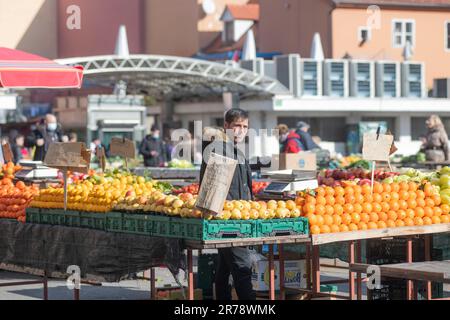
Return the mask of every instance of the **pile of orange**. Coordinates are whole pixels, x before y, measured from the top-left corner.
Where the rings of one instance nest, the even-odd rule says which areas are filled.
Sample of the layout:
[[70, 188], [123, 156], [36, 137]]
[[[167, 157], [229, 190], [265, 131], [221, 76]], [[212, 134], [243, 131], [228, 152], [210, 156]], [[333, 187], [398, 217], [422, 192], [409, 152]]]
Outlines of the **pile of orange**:
[[414, 182], [402, 182], [400, 183], [375, 183], [372, 191], [370, 185], [354, 185], [331, 187], [320, 187], [315, 190], [315, 195], [299, 195], [296, 201], [298, 205], [302, 205], [302, 214], [309, 219], [311, 234], [331, 233], [396, 227], [430, 225], [450, 222], [450, 206], [446, 204], [441, 204], [441, 199], [437, 191], [429, 182], [422, 186]]
[[25, 222], [25, 208], [29, 205], [33, 198], [39, 191], [37, 187], [31, 186], [27, 186], [21, 181], [14, 184], [11, 179], [7, 178], [3, 178], [0, 182], [0, 218], [15, 219], [22, 222]]

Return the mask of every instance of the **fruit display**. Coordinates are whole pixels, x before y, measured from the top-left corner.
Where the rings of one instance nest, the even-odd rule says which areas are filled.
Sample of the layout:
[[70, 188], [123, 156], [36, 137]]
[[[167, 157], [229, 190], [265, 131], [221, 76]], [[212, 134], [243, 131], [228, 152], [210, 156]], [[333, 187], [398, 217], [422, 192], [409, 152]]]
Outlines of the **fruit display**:
[[342, 157], [342, 155], [339, 159], [335, 159], [329, 162], [329, 168], [331, 169], [335, 169], [342, 168], [340, 169], [346, 168], [351, 165], [357, 162], [362, 160], [361, 156], [357, 155], [348, 155], [350, 156]]
[[345, 187], [338, 186], [334, 187], [319, 187], [312, 193], [300, 193], [296, 202], [302, 205], [302, 212], [309, 220], [311, 234], [317, 234], [330, 233], [409, 226], [419, 226], [450, 222], [450, 205], [442, 200], [436, 188], [430, 183], [419, 184], [412, 181], [396, 183], [383, 183], [375, 182], [372, 193], [369, 185], [349, 185]]
[[13, 179], [15, 175], [15, 173], [21, 170], [23, 168], [19, 165], [15, 165], [13, 162], [9, 162], [4, 164], [3, 164], [0, 171], [0, 179], [5, 178]]
[[29, 205], [33, 198], [38, 192], [38, 188], [34, 186], [26, 186], [24, 182], [18, 181], [15, 185], [10, 178], [4, 177], [0, 182], [0, 218], [17, 219], [18, 221], [25, 222], [25, 208]]
[[187, 186], [185, 186], [181, 188], [174, 188], [172, 189], [172, 193], [177, 194], [185, 193], [189, 193], [194, 195], [198, 195], [199, 189], [199, 185], [198, 183], [194, 183]]
[[[353, 168], [345, 170], [341, 169], [334, 169], [336, 170], [326, 169], [321, 171], [318, 176], [318, 181], [319, 185], [332, 186], [341, 186], [343, 181], [355, 180], [361, 184], [370, 183], [371, 175], [371, 171], [360, 168]], [[374, 181], [381, 181], [386, 179], [395, 177], [399, 175], [399, 173], [393, 172], [389, 172], [381, 170], [374, 170]]]
[[178, 168], [183, 169], [190, 168], [194, 168], [194, 165], [190, 162], [186, 160], [174, 159], [168, 163], [168, 167], [171, 168]]
[[259, 182], [253, 181], [252, 184], [252, 191], [254, 195], [255, 195], [263, 191], [269, 184], [269, 182]]

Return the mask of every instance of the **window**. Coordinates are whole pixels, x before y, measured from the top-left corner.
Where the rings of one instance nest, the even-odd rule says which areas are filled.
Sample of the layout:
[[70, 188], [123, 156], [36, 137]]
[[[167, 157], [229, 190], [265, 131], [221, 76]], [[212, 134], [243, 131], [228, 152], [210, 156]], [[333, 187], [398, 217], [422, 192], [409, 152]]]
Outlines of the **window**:
[[404, 47], [408, 40], [413, 47], [415, 44], [415, 24], [414, 20], [393, 20], [393, 47], [395, 48]]
[[371, 35], [370, 28], [366, 27], [359, 27], [358, 30], [358, 42], [361, 44], [365, 43], [371, 40]]
[[230, 43], [234, 42], [234, 21], [228, 21], [226, 22], [225, 23], [224, 29], [225, 35], [225, 41], [226, 43]]
[[450, 21], [446, 21], [448, 22], [445, 22], [445, 46], [446, 50], [450, 50]]

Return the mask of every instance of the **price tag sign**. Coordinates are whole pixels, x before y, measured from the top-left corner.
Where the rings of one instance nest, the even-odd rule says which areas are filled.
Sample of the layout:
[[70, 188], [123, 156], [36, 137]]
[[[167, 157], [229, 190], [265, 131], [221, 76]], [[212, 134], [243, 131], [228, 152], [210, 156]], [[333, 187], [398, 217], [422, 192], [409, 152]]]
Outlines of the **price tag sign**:
[[3, 157], [5, 163], [12, 162], [14, 161], [13, 153], [12, 152], [9, 142], [6, 142], [6, 143], [2, 145], [2, 149]]
[[115, 137], [111, 139], [110, 150], [110, 152], [112, 156], [120, 156], [126, 158], [135, 158], [136, 151], [134, 142], [128, 139], [124, 138], [121, 138]]
[[44, 160], [44, 164], [50, 167], [83, 173], [88, 173], [89, 169], [90, 161], [90, 151], [86, 149], [85, 144], [77, 142], [75, 143], [51, 143]]
[[390, 156], [393, 144], [393, 136], [389, 135], [372, 133], [365, 133], [363, 137], [363, 159], [370, 161], [389, 161], [389, 156]]

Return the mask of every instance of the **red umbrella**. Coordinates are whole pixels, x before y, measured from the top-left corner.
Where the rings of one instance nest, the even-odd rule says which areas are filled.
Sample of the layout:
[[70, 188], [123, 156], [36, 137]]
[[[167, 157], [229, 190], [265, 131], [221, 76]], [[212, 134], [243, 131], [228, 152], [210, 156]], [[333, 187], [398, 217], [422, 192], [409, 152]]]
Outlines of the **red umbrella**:
[[0, 47], [0, 87], [9, 88], [78, 88], [82, 87], [83, 69], [81, 66], [72, 67], [59, 64], [51, 60], [32, 54], [17, 50]]

